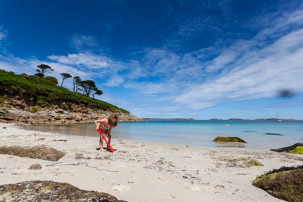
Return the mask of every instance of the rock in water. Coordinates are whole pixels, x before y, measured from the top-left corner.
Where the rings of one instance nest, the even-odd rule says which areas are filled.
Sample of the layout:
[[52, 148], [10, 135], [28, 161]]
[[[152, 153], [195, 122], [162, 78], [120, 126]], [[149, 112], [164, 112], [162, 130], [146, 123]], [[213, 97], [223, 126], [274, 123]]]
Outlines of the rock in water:
[[82, 190], [67, 183], [62, 183], [50, 181], [27, 181], [15, 184], [0, 185], [0, 201], [91, 201], [114, 202], [122, 202], [115, 197], [109, 194], [101, 192], [90, 191]]
[[247, 142], [242, 139], [238, 137], [227, 137], [219, 136], [217, 137], [212, 141], [217, 142], [238, 142], [245, 143]]
[[289, 151], [289, 153], [298, 154], [303, 154], [303, 146], [298, 146], [292, 150]]
[[267, 135], [271, 135], [280, 136], [284, 136], [282, 134], [276, 133], [264, 133]]
[[280, 169], [276, 169], [255, 179], [253, 182], [253, 185], [264, 190], [275, 197], [285, 200], [290, 201], [303, 201], [303, 166], [299, 166], [297, 167], [281, 167]]

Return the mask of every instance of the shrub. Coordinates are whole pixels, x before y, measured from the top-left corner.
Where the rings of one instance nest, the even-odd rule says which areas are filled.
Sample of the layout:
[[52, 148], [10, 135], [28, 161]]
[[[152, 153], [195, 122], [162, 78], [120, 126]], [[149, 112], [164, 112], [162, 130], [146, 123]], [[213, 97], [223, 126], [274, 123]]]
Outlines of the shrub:
[[28, 112], [35, 113], [39, 112], [37, 111], [39, 110], [35, 107], [30, 107], [28, 110]]
[[41, 96], [37, 96], [37, 100], [36, 104], [42, 106], [50, 106], [49, 99], [47, 97]]
[[47, 76], [46, 78], [45, 76], [45, 80], [47, 80], [57, 85], [58, 83], [58, 82], [57, 78], [51, 76]]

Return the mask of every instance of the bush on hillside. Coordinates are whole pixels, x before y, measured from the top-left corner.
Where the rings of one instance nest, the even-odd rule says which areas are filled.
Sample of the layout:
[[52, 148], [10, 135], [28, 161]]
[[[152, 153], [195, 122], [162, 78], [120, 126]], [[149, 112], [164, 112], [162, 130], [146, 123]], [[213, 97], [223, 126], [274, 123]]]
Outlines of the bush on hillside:
[[58, 83], [58, 82], [57, 78], [49, 76], [45, 77], [45, 79], [57, 85]]

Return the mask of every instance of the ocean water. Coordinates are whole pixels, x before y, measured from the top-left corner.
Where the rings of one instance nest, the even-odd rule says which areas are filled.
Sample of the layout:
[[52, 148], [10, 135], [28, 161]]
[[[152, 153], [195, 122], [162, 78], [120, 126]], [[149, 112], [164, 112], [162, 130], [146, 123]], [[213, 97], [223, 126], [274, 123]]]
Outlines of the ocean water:
[[[220, 120], [165, 120], [155, 121], [135, 122], [120, 122], [117, 127], [112, 130], [112, 135], [114, 139], [123, 139], [141, 141], [147, 141], [168, 143], [189, 145], [211, 147], [239, 147], [263, 149], [277, 148], [287, 146], [299, 142], [303, 142], [303, 121], [254, 121], [230, 120], [226, 121]], [[27, 129], [56, 132], [73, 135], [92, 136], [99, 137], [94, 124], [75, 124], [77, 125], [55, 126], [30, 126], [24, 127]], [[239, 137], [245, 140], [248, 144], [220, 144], [213, 142], [213, 139], [218, 136], [226, 136]], [[229, 126], [225, 126], [226, 122]]]

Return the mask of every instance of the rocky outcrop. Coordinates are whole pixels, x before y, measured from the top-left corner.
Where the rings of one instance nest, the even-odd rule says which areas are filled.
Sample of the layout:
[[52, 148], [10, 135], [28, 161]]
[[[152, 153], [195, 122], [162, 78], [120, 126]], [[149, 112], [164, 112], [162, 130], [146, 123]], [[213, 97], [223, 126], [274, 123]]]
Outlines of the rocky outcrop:
[[1, 146], [0, 149], [0, 154], [14, 155], [15, 156], [22, 157], [26, 157], [35, 159], [39, 159], [53, 161], [57, 161], [65, 155], [65, 153], [61, 151], [59, 151], [53, 148], [42, 146], [29, 147], [13, 146]]
[[253, 181], [253, 185], [264, 190], [275, 197], [288, 201], [303, 201], [303, 166], [299, 166], [297, 167], [283, 167], [279, 169], [276, 169], [266, 174], [260, 176]]
[[212, 141], [217, 142], [235, 142], [246, 143], [244, 140], [238, 137], [227, 137], [219, 136], [217, 137]]
[[143, 121], [143, 120], [131, 114], [127, 114], [120, 111], [116, 112], [109, 111], [105, 111], [101, 109], [93, 109], [86, 106], [82, 104], [78, 105], [69, 103], [61, 103], [57, 105], [47, 106], [31, 106], [26, 104], [24, 100], [12, 99], [8, 99], [0, 100], [0, 122], [11, 123], [41, 124], [56, 124], [60, 125], [64, 124], [85, 123], [89, 123], [95, 120], [104, 118], [114, 114], [118, 115], [120, 122], [127, 121]]
[[66, 183], [62, 183], [50, 181], [26, 181], [21, 183], [1, 185], [0, 188], [0, 201], [92, 201], [115, 202], [124, 202], [119, 200], [115, 197], [109, 194], [101, 192], [90, 191], [82, 190], [70, 184]]
[[291, 146], [281, 148], [275, 149], [271, 149], [271, 151], [281, 152], [294, 153], [296, 152], [294, 151], [301, 150], [302, 150], [303, 146], [303, 143], [297, 143]]

